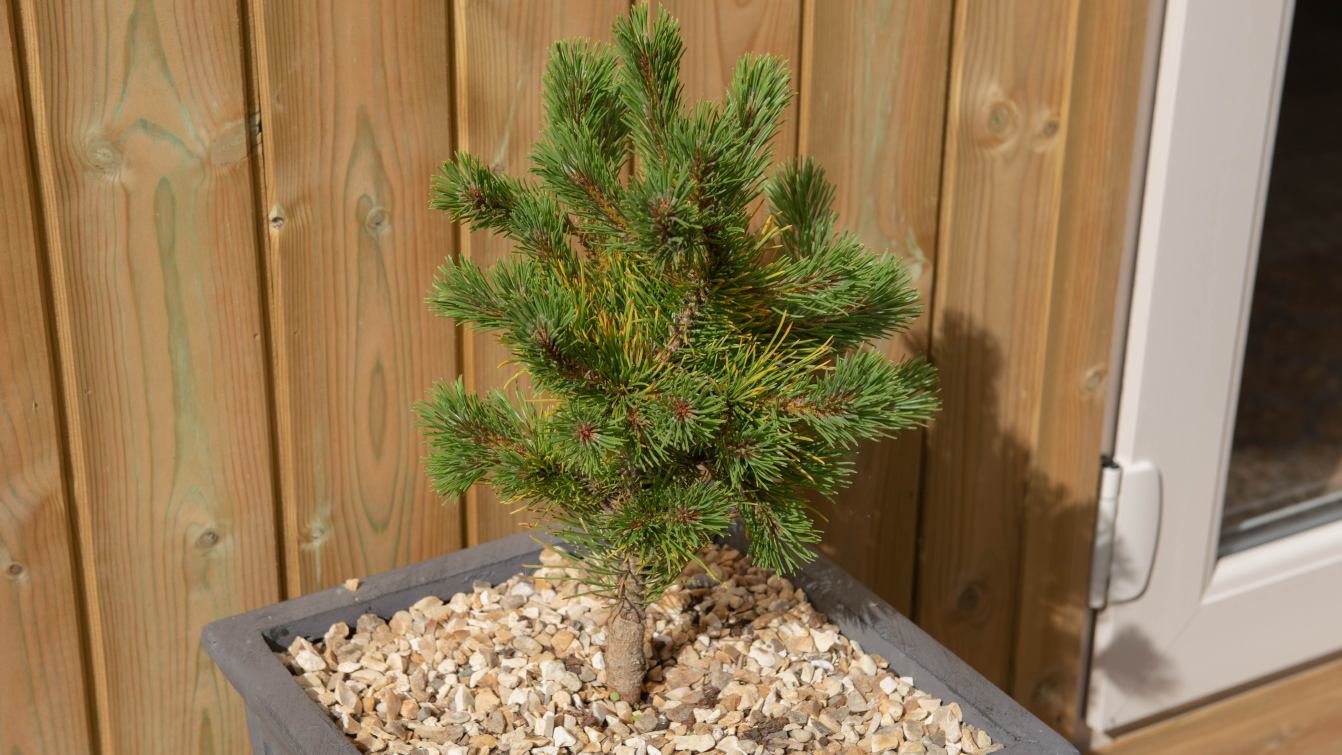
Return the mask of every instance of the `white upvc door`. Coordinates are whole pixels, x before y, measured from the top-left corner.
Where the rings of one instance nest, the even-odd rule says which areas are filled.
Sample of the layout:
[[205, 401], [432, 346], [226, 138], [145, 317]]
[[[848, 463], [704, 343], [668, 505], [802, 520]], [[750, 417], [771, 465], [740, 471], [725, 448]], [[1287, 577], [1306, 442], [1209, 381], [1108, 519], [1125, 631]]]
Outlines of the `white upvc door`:
[[1108, 604], [1097, 613], [1085, 721], [1101, 741], [1110, 734], [1342, 649], [1342, 520], [1217, 558], [1222, 505], [1276, 121], [1292, 16], [1292, 0], [1168, 0], [1158, 73], [1114, 458], [1154, 493], [1131, 505], [1158, 526], [1152, 559], [1143, 552], [1142, 526], [1128, 528], [1130, 542], [1116, 541]]

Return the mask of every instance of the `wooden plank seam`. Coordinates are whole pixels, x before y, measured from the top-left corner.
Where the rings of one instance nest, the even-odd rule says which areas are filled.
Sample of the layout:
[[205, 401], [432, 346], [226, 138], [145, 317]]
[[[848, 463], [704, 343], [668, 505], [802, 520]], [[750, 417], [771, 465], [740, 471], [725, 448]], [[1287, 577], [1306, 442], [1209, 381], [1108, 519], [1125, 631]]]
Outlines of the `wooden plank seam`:
[[[298, 520], [296, 478], [294, 471], [294, 439], [290, 371], [286, 336], [287, 330], [283, 293], [284, 288], [283, 271], [275, 236], [287, 220], [275, 197], [274, 161], [262, 152], [258, 171], [263, 194], [257, 204], [257, 219], [265, 262], [262, 272], [267, 287], [266, 308], [269, 315], [269, 338], [274, 416], [272, 425], [278, 448], [275, 453], [278, 460], [280, 528], [276, 538], [284, 543], [279, 547], [283, 570], [283, 593], [291, 597], [303, 594], [301, 565], [298, 545], [302, 537]], [[256, 95], [263, 135], [273, 129], [274, 117], [270, 77], [264, 73], [269, 70], [266, 19], [263, 3], [248, 4], [252, 48], [250, 57], [256, 73]]]
[[275, 545], [279, 562], [279, 586], [281, 600], [301, 595], [296, 535], [296, 514], [292, 514], [294, 497], [291, 484], [285, 482], [293, 477], [282, 472], [292, 466], [288, 441], [292, 429], [289, 410], [287, 362], [281, 353], [283, 326], [283, 307], [279, 306], [278, 265], [274, 263], [268, 211], [270, 192], [267, 171], [267, 154], [264, 148], [263, 108], [269, 97], [263, 94], [263, 85], [268, 86], [268, 78], [263, 73], [266, 59], [264, 45], [257, 42], [264, 39], [264, 14], [258, 11], [258, 2], [244, 2], [245, 17], [241, 28], [244, 60], [248, 71], [247, 82], [248, 112], [256, 114], [255, 133], [251, 134], [253, 190], [257, 198], [254, 229], [259, 257], [258, 266], [265, 346], [267, 377], [267, 397], [270, 419], [271, 463], [274, 470], [274, 514]]

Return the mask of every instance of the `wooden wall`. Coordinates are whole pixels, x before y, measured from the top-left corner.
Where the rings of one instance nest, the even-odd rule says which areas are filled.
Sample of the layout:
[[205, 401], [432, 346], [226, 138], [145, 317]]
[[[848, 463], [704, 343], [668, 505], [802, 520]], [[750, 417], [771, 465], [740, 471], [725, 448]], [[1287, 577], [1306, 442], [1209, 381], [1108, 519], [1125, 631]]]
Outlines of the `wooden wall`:
[[[489, 234], [466, 234], [427, 207], [430, 174], [457, 148], [469, 149], [500, 170], [520, 175], [540, 126], [539, 82], [551, 41], [579, 35], [603, 38], [631, 0], [6, 0], [0, 19], [0, 161], [4, 244], [0, 279], [0, 753], [246, 753], [242, 705], [197, 644], [201, 625], [224, 616], [516, 532], [519, 522], [484, 489], [444, 503], [427, 486], [411, 407], [433, 381], [461, 376], [478, 391], [512, 379], [498, 344], [429, 315], [421, 300], [442, 257], [459, 254], [486, 265], [510, 251]], [[836, 181], [841, 221], [874, 248], [902, 255], [924, 297], [926, 313], [910, 332], [881, 346], [891, 356], [927, 352], [941, 369], [944, 410], [930, 430], [862, 448], [854, 486], [825, 511], [828, 553], [1050, 723], [1067, 732], [1075, 720], [1084, 597], [1112, 319], [1147, 0], [658, 0], [681, 20], [689, 51], [683, 76], [689, 96], [719, 97], [736, 57], [766, 51], [790, 60], [799, 95], [776, 145], [779, 158], [813, 154]]]

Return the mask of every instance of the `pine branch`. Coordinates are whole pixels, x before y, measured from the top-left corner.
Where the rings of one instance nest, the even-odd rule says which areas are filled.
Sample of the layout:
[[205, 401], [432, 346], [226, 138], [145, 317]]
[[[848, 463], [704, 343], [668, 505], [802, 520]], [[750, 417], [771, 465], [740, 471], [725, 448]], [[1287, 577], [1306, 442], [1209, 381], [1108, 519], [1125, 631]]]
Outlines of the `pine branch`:
[[671, 129], [680, 116], [681, 104], [680, 64], [684, 51], [677, 22], [663, 9], [649, 32], [648, 25], [648, 6], [640, 4], [634, 6], [628, 16], [617, 19], [612, 29], [622, 64], [617, 75], [619, 91], [627, 108], [627, 122], [641, 160], [659, 159], [664, 162], [668, 158], [667, 145]]
[[[936, 407], [933, 370], [919, 359], [895, 363], [861, 345], [900, 331], [919, 314], [918, 295], [899, 259], [870, 254], [855, 236], [837, 231], [833, 189], [810, 159], [784, 164], [766, 180], [775, 138], [792, 95], [786, 64], [767, 55], [740, 60], [725, 99], [683, 107], [679, 70], [684, 51], [676, 22], [663, 11], [649, 27], [647, 6], [640, 5], [614, 25], [614, 49], [576, 40], [555, 45], [544, 79], [545, 126], [532, 154], [532, 180], [497, 175], [471, 155], [459, 154], [435, 177], [433, 204], [467, 225], [506, 236], [519, 253], [488, 270], [448, 259], [430, 292], [429, 307], [470, 327], [495, 333], [544, 400], [469, 395], [459, 383], [437, 386], [417, 408], [430, 446], [427, 468], [437, 490], [457, 495], [473, 484], [492, 484], [503, 501], [522, 502], [568, 543], [595, 591], [616, 600], [630, 598], [634, 582], [643, 590], [634, 602], [656, 600], [694, 555], [735, 519], [746, 524], [757, 564], [789, 569], [807, 560], [818, 537], [805, 503], [810, 492], [832, 497], [852, 475], [848, 456], [859, 442], [925, 423]], [[752, 231], [752, 205], [765, 193], [771, 216]], [[632, 152], [637, 170], [621, 177]]]
[[520, 182], [494, 173], [477, 158], [469, 153], [457, 153], [455, 160], [442, 164], [439, 174], [433, 178], [431, 208], [447, 211], [456, 221], [466, 222], [473, 230], [487, 229], [502, 232], [507, 230], [507, 221], [513, 210], [517, 195], [521, 190]]

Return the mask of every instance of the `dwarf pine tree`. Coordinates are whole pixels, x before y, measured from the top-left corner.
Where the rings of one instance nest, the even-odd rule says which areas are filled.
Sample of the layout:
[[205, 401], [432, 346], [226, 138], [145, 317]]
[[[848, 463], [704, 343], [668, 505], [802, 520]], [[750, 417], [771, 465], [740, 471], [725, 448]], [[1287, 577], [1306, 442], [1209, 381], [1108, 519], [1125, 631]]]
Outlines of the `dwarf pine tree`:
[[[818, 536], [808, 512], [807, 493], [834, 494], [851, 471], [844, 459], [860, 441], [924, 423], [936, 407], [933, 369], [919, 358], [895, 363], [862, 345], [900, 331], [919, 313], [917, 294], [897, 257], [869, 253], [854, 236], [836, 231], [832, 188], [810, 159], [779, 166], [766, 182], [774, 138], [792, 94], [784, 62], [769, 56], [746, 57], [737, 64], [723, 101], [684, 105], [679, 76], [683, 47], [676, 21], [664, 12], [651, 25], [644, 5], [614, 24], [614, 48], [574, 39], [554, 45], [544, 79], [544, 124], [528, 180], [496, 174], [471, 154], [460, 153], [435, 177], [433, 204], [474, 229], [488, 229], [513, 241], [517, 253], [486, 271], [467, 261], [446, 261], [428, 299], [433, 310], [482, 331], [495, 332], [531, 380], [533, 395], [473, 394], [457, 383], [438, 384], [418, 407], [429, 443], [428, 470], [437, 490], [455, 496], [486, 480], [502, 498], [538, 513], [542, 528], [563, 539], [594, 590], [614, 602], [606, 649], [608, 687], [637, 705], [645, 673], [643, 608], [671, 585], [696, 553], [739, 518], [746, 530], [756, 564], [786, 570], [806, 561]], [[761, 193], [767, 197], [766, 217], [752, 225]]]

